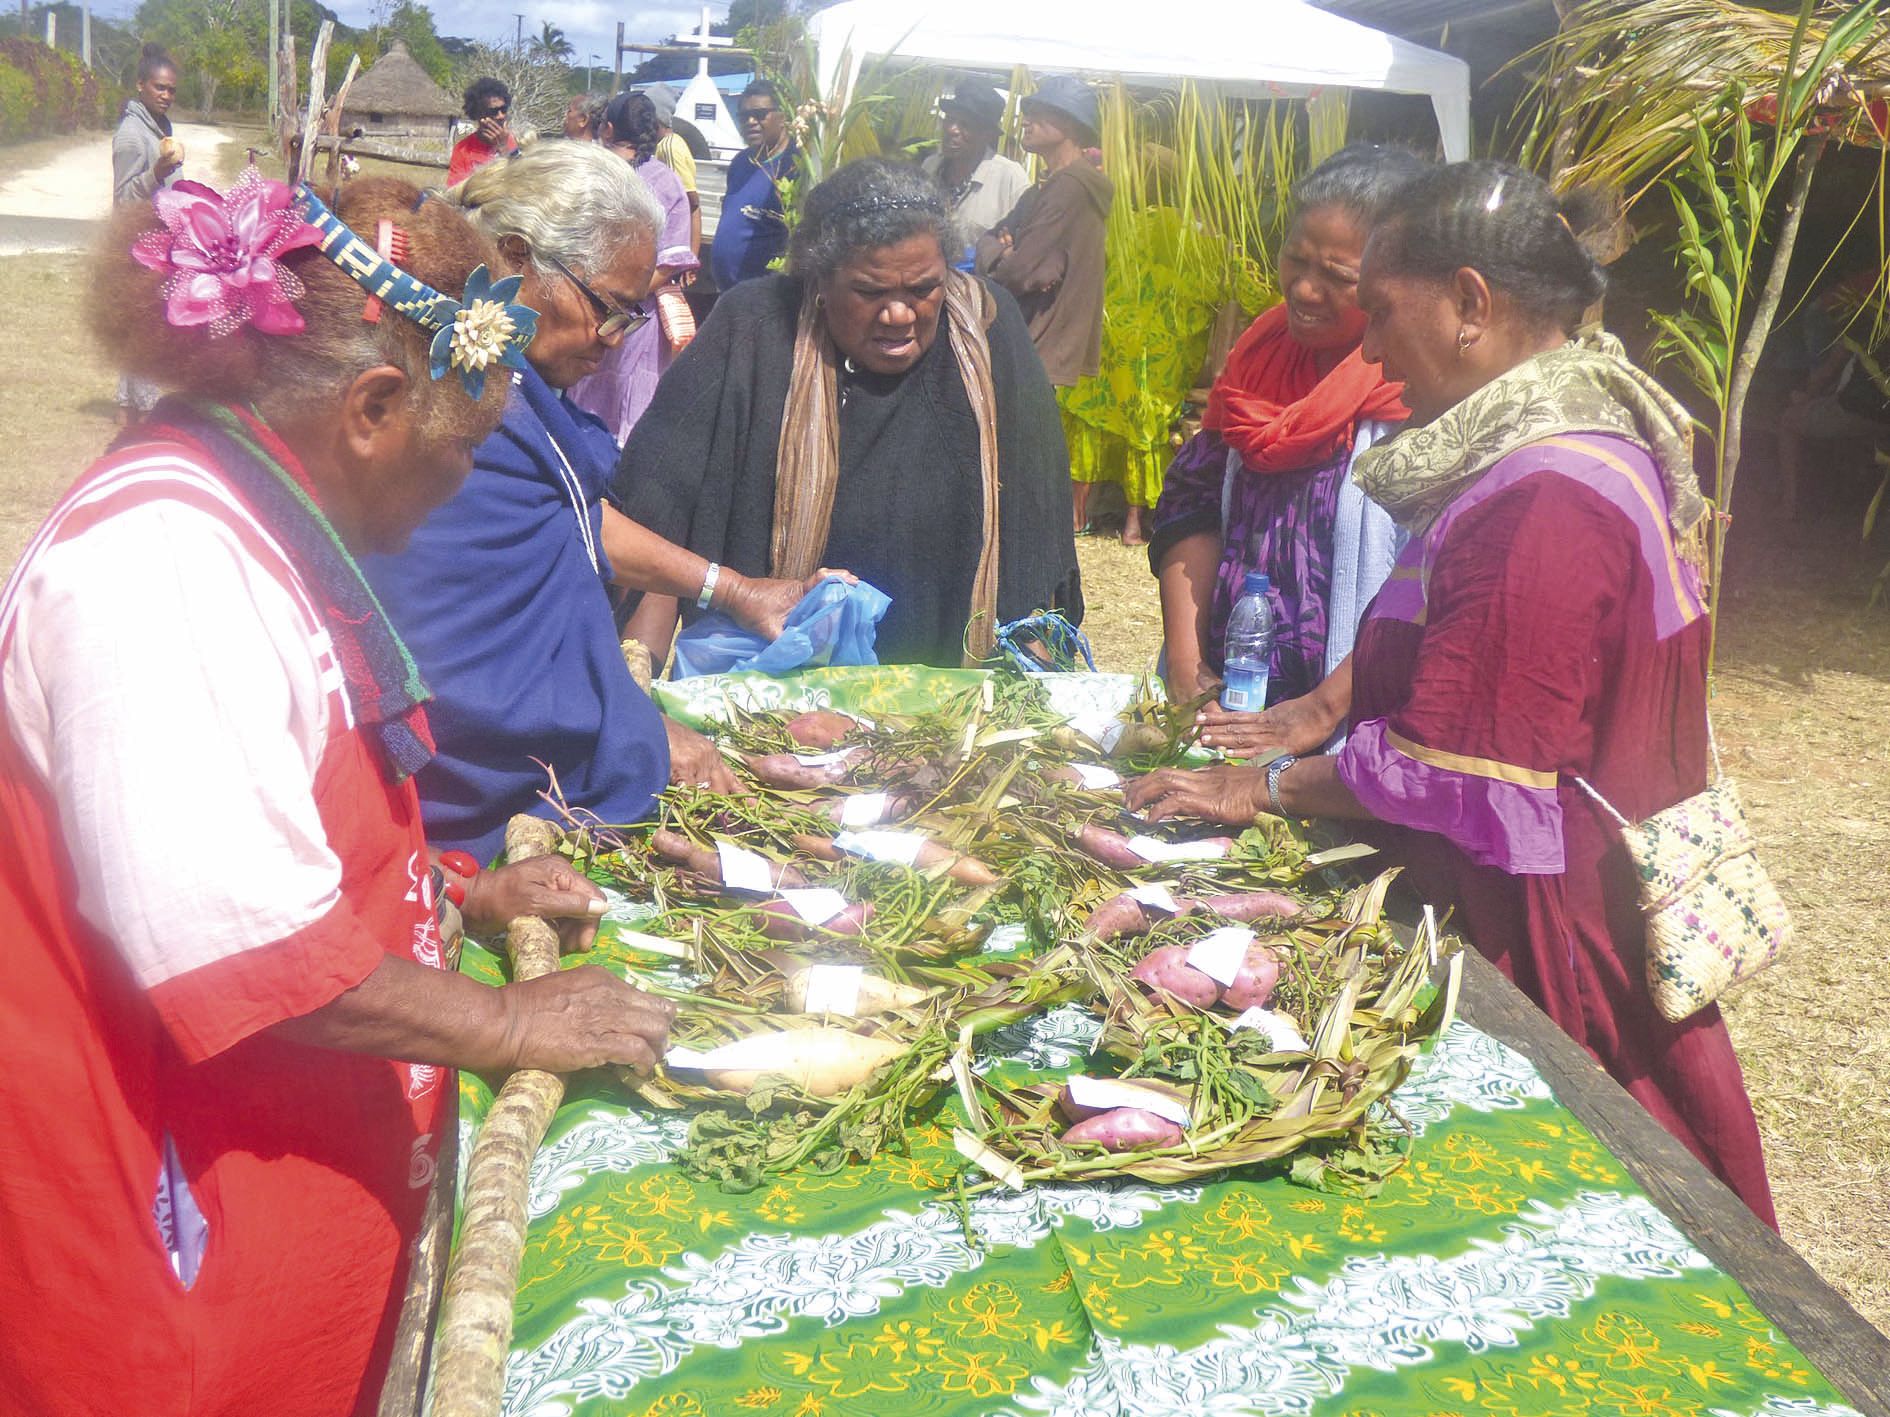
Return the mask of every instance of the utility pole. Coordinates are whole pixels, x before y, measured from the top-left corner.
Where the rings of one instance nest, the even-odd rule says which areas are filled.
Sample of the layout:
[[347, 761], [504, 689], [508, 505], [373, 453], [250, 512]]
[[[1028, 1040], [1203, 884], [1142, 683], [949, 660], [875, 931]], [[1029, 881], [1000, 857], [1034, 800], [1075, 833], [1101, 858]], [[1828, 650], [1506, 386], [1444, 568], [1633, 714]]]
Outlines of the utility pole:
[[[614, 68], [613, 94], [622, 90], [623, 84], [623, 57], [625, 50], [625, 22], [620, 20], [616, 27], [616, 48]], [[23, 7], [27, 0], [22, 0]]]
[[522, 30], [524, 15], [515, 12], [516, 26], [515, 49], [515, 57], [522, 57], [523, 47]]
[[587, 61], [586, 92], [591, 93], [595, 71], [595, 61], [601, 57], [598, 53], [593, 52], [588, 54]]
[[267, 0], [269, 12], [268, 37], [268, 81], [267, 85], [268, 103], [268, 120], [271, 131], [275, 129], [280, 113], [280, 11], [279, 0]]
[[81, 57], [84, 67], [89, 70], [92, 66], [90, 0], [85, 0], [82, 9], [81, 32]]

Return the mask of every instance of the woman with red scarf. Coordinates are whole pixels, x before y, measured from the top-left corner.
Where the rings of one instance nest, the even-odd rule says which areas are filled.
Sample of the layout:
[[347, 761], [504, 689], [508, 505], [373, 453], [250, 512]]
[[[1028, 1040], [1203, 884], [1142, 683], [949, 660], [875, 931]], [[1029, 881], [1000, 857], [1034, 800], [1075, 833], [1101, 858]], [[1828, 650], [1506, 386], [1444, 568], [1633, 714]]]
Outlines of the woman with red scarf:
[[[1203, 431], [1180, 451], [1167, 474], [1149, 548], [1151, 569], [1160, 581], [1167, 685], [1176, 701], [1196, 698], [1221, 676], [1227, 618], [1248, 571], [1268, 574], [1277, 629], [1268, 696], [1275, 704], [1307, 694], [1349, 651], [1358, 620], [1390, 568], [1399, 546], [1390, 520], [1351, 485], [1348, 469], [1357, 452], [1389, 435], [1407, 416], [1398, 388], [1358, 354], [1365, 323], [1355, 293], [1366, 239], [1400, 188], [1424, 170], [1422, 160], [1401, 150], [1352, 146], [1322, 163], [1294, 192], [1296, 215], [1281, 251], [1282, 304], [1263, 313], [1239, 340], [1211, 393]], [[1260, 714], [1231, 714], [1210, 703], [1201, 717], [1202, 743], [1240, 754], [1261, 746], [1253, 727]]]

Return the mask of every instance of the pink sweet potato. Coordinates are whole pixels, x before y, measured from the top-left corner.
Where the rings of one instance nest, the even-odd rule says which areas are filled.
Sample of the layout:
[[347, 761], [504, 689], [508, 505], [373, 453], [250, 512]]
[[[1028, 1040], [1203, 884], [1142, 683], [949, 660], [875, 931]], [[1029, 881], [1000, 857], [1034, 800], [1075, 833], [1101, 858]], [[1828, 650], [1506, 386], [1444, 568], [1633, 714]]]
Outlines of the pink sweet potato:
[[1202, 1008], [1210, 1007], [1220, 995], [1220, 987], [1215, 980], [1187, 962], [1188, 947], [1180, 945], [1165, 945], [1152, 951], [1141, 959], [1131, 972], [1131, 978], [1168, 993], [1186, 1003]]
[[785, 725], [785, 731], [793, 741], [805, 748], [823, 750], [833, 747], [859, 728], [859, 722], [850, 716], [834, 710], [817, 710], [799, 714]]
[[1233, 920], [1245, 923], [1268, 918], [1295, 919], [1304, 914], [1304, 905], [1288, 896], [1274, 891], [1257, 891], [1200, 897], [1187, 903], [1191, 913], [1197, 910], [1212, 912]]
[[1139, 935], [1147, 932], [1152, 923], [1149, 914], [1133, 896], [1126, 892], [1114, 896], [1092, 911], [1085, 925], [1085, 934], [1090, 938], [1108, 940], [1123, 935]]
[[1128, 838], [1122, 834], [1097, 824], [1092, 823], [1083, 827], [1077, 835], [1076, 844], [1080, 849], [1105, 865], [1124, 870], [1132, 870], [1147, 866], [1147, 862], [1130, 847]]
[[1118, 1108], [1092, 1116], [1069, 1127], [1060, 1138], [1065, 1143], [1093, 1143], [1113, 1152], [1153, 1147], [1172, 1147], [1182, 1142], [1183, 1133], [1180, 1127], [1150, 1111], [1137, 1108]]
[[1266, 1004], [1276, 987], [1281, 971], [1281, 963], [1278, 953], [1270, 946], [1257, 941], [1249, 946], [1244, 960], [1233, 982], [1222, 991], [1221, 1002], [1237, 1011]]

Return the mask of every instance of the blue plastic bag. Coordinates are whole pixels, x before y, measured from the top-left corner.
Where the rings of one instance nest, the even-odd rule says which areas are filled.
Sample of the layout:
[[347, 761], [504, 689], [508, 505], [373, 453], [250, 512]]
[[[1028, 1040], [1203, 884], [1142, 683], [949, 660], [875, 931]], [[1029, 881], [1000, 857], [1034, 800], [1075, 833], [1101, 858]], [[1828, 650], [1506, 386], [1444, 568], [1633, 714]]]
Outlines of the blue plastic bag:
[[804, 595], [787, 617], [782, 634], [771, 643], [717, 611], [702, 615], [676, 638], [673, 677], [679, 679], [705, 674], [753, 670], [776, 676], [807, 667], [876, 665], [876, 629], [892, 600], [867, 582], [855, 584], [830, 576]]

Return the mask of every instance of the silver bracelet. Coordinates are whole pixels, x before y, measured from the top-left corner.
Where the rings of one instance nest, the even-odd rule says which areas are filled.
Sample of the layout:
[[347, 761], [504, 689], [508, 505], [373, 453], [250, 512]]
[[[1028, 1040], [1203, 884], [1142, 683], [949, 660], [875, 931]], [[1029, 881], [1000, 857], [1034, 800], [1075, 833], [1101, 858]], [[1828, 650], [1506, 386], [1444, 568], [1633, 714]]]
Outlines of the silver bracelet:
[[1273, 813], [1283, 818], [1288, 815], [1281, 803], [1279, 795], [1279, 784], [1284, 772], [1300, 760], [1298, 756], [1293, 754], [1285, 754], [1268, 764], [1266, 771], [1266, 782], [1268, 795]]
[[710, 562], [707, 569], [701, 589], [696, 601], [696, 607], [700, 610], [707, 610], [710, 606], [722, 569], [719, 562]]

